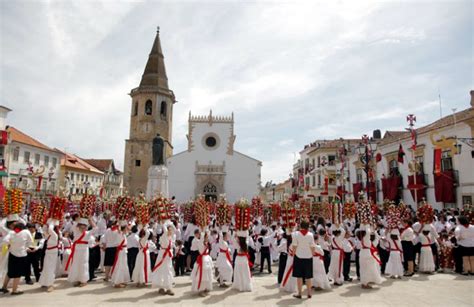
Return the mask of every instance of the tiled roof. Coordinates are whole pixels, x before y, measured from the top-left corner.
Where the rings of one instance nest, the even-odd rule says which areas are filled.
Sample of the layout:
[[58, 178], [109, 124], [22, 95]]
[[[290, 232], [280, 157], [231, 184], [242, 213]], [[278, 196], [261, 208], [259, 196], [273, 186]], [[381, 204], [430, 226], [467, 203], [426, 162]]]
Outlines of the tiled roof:
[[[454, 125], [454, 121], [456, 118], [456, 124], [474, 118], [474, 113], [472, 108], [469, 108], [458, 112], [441, 118], [442, 119], [437, 120], [430, 124], [416, 129], [416, 133], [419, 135], [430, 132], [430, 131]], [[407, 131], [387, 131], [379, 144], [384, 145], [396, 142], [400, 140], [409, 139], [411, 134]]]
[[6, 128], [7, 132], [9, 132], [11, 140], [20, 143], [28, 145], [46, 150], [51, 151], [55, 151], [55, 150], [47, 146], [30, 136], [11, 126], [10, 126]]
[[113, 170], [116, 175], [120, 175], [121, 173], [121, 171], [115, 168], [114, 160], [112, 159], [84, 159], [84, 161], [85, 161], [98, 169], [104, 172], [108, 171], [110, 168], [111, 165], [113, 169]]
[[84, 171], [92, 172], [98, 174], [103, 174], [103, 172], [98, 169], [85, 161], [77, 156], [73, 154], [68, 153], [64, 153], [63, 152], [64, 156], [61, 161], [61, 166], [64, 166], [69, 168], [73, 168]]

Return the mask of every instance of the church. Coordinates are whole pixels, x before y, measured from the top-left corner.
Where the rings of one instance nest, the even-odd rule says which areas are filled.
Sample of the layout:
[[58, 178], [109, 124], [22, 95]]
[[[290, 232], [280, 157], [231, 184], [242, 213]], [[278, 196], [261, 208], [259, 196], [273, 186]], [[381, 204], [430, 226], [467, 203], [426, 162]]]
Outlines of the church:
[[235, 150], [234, 145], [236, 138], [234, 131], [234, 115], [228, 116], [213, 116], [212, 109], [208, 115], [198, 116], [189, 113], [187, 141], [187, 150], [174, 155], [168, 159], [167, 165], [169, 172], [169, 194], [176, 197], [177, 203], [186, 202], [198, 195], [204, 195], [207, 200], [216, 200], [220, 194], [226, 194], [227, 200], [232, 203], [243, 197], [250, 200], [254, 196], [258, 195], [260, 187], [261, 162]]
[[164, 140], [165, 146], [164, 152], [168, 173], [169, 197], [175, 196], [177, 202], [185, 202], [193, 199], [198, 195], [204, 195], [208, 199], [217, 199], [220, 194], [226, 194], [228, 201], [234, 202], [243, 197], [250, 199], [259, 193], [260, 186], [261, 162], [234, 150], [234, 144], [236, 137], [234, 133], [234, 115], [228, 116], [214, 116], [211, 111], [209, 115], [201, 116], [189, 115], [187, 141], [187, 150], [177, 154], [173, 155], [172, 129], [173, 121], [173, 109], [176, 102], [174, 92], [169, 88], [160, 38], [158, 29], [139, 85], [131, 90], [130, 131], [125, 146], [124, 177], [124, 188], [131, 196], [137, 196], [141, 193], [146, 191], [148, 178], [148, 170], [152, 164], [152, 148], [153, 138], [159, 133]]

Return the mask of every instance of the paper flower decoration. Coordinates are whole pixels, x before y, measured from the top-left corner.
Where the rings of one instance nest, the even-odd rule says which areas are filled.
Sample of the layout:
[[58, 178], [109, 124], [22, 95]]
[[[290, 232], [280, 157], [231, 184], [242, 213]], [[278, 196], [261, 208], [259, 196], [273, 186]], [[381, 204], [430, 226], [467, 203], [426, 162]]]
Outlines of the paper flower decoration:
[[79, 214], [81, 218], [86, 218], [86, 219], [92, 216], [95, 208], [96, 206], [96, 196], [94, 195], [87, 195], [87, 194], [82, 197], [80, 204]]
[[359, 202], [357, 205], [357, 213], [360, 224], [373, 224], [374, 220], [373, 218], [371, 204], [366, 201], [362, 201], [364, 202]]
[[127, 220], [131, 217], [131, 213], [133, 206], [134, 202], [133, 199], [127, 196], [120, 196], [122, 197], [118, 197], [116, 201], [114, 210], [114, 214], [118, 221], [119, 220]]
[[198, 197], [194, 204], [194, 216], [196, 221], [196, 225], [203, 229], [209, 225], [210, 219], [210, 212], [208, 202], [206, 202], [204, 198], [200, 196], [201, 197]]
[[45, 204], [41, 202], [34, 200], [31, 204], [31, 222], [35, 224], [42, 224], [46, 221], [47, 213]]
[[283, 222], [283, 226], [288, 229], [291, 229], [296, 226], [296, 212], [295, 207], [293, 202], [289, 200], [284, 200], [281, 205], [281, 213]]
[[231, 207], [227, 202], [225, 198], [222, 198], [217, 205], [216, 210], [216, 217], [217, 223], [219, 226], [228, 225], [231, 223], [232, 216], [232, 212]]
[[18, 189], [9, 189], [7, 190], [6, 190], [4, 195], [3, 212], [4, 215], [19, 214], [22, 212], [23, 204], [23, 199], [22, 201], [23, 196], [22, 191]]
[[402, 211], [402, 208], [398, 207], [393, 203], [392, 202], [387, 209], [386, 214], [386, 218], [387, 224], [389, 229], [398, 229], [401, 222]]
[[421, 205], [417, 210], [417, 216], [421, 224], [429, 224], [433, 222], [434, 216], [434, 211], [431, 205], [429, 204], [425, 201], [423, 201]]
[[251, 202], [252, 214], [252, 215], [254, 218], [263, 216], [263, 205], [261, 201], [260, 197], [254, 197]]
[[236, 225], [235, 226], [237, 231], [244, 231], [248, 230], [250, 226], [251, 216], [250, 207], [248, 201], [245, 199], [240, 199], [235, 205], [235, 221]]
[[49, 218], [54, 219], [58, 221], [62, 221], [66, 207], [67, 199], [62, 197], [54, 196], [53, 196], [50, 201], [49, 212]]
[[137, 223], [142, 225], [146, 225], [148, 224], [150, 220], [149, 207], [150, 207], [148, 203], [146, 202], [144, 198], [139, 198], [135, 203], [135, 214]]
[[343, 215], [344, 219], [352, 219], [356, 217], [357, 211], [357, 207], [355, 203], [353, 202], [348, 202], [344, 204]]

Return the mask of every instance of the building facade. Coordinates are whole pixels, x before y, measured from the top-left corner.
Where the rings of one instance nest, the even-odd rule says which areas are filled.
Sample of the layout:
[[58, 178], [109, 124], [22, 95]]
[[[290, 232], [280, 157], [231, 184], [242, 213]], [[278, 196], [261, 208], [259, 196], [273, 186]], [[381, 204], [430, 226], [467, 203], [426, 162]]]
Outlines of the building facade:
[[61, 160], [60, 175], [60, 182], [61, 188], [72, 200], [80, 200], [85, 193], [101, 196], [100, 194], [103, 184], [104, 173], [84, 160], [73, 154], [64, 152]]
[[217, 199], [220, 194], [226, 194], [227, 201], [234, 202], [243, 197], [249, 199], [255, 196], [259, 195], [262, 163], [235, 150], [234, 145], [236, 137], [234, 133], [234, 117], [214, 116], [211, 111], [208, 116], [194, 116], [189, 113], [188, 128], [188, 146], [187, 150], [170, 157], [167, 162], [169, 174], [169, 195], [176, 197], [177, 202], [184, 202], [199, 195], [203, 195], [208, 199]]
[[140, 84], [137, 88], [132, 89], [130, 94], [132, 103], [131, 104], [130, 130], [129, 137], [126, 141], [125, 148], [124, 175], [124, 188], [132, 195], [137, 195], [142, 192], [146, 191], [148, 176], [147, 174], [152, 162], [152, 142], [154, 137], [158, 134], [165, 140], [166, 148], [165, 152], [166, 157], [171, 157], [173, 150], [172, 139], [173, 106], [176, 101], [173, 91], [169, 89], [163, 54], [160, 41], [159, 32], [157, 32]]
[[14, 127], [6, 127], [9, 136], [9, 140], [8, 144], [5, 148], [5, 165], [8, 172], [7, 187], [18, 188], [28, 193], [49, 194], [55, 194], [59, 191], [60, 163], [62, 157], [61, 153], [47, 146], [30, 136]]
[[99, 193], [100, 196], [107, 199], [117, 198], [117, 197], [122, 195], [123, 187], [123, 174], [120, 170], [116, 169], [113, 159], [85, 159], [85, 161], [99, 170], [103, 172], [103, 180], [102, 178], [103, 185]]

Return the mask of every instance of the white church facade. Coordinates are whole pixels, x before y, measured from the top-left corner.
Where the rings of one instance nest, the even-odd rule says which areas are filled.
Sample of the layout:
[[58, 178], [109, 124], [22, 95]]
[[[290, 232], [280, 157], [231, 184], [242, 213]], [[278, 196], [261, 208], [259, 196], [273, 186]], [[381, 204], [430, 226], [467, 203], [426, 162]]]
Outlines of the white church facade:
[[255, 159], [234, 150], [234, 143], [236, 139], [234, 132], [234, 115], [228, 116], [212, 116], [212, 109], [209, 115], [203, 116], [196, 116], [189, 114], [187, 139], [189, 144], [187, 150], [171, 156], [167, 162], [169, 177], [169, 196], [175, 196], [178, 203], [189, 201], [199, 195], [203, 195], [208, 199], [217, 199], [220, 194], [226, 194], [227, 200], [232, 203], [243, 197], [249, 199], [259, 194], [261, 182], [261, 161]]

